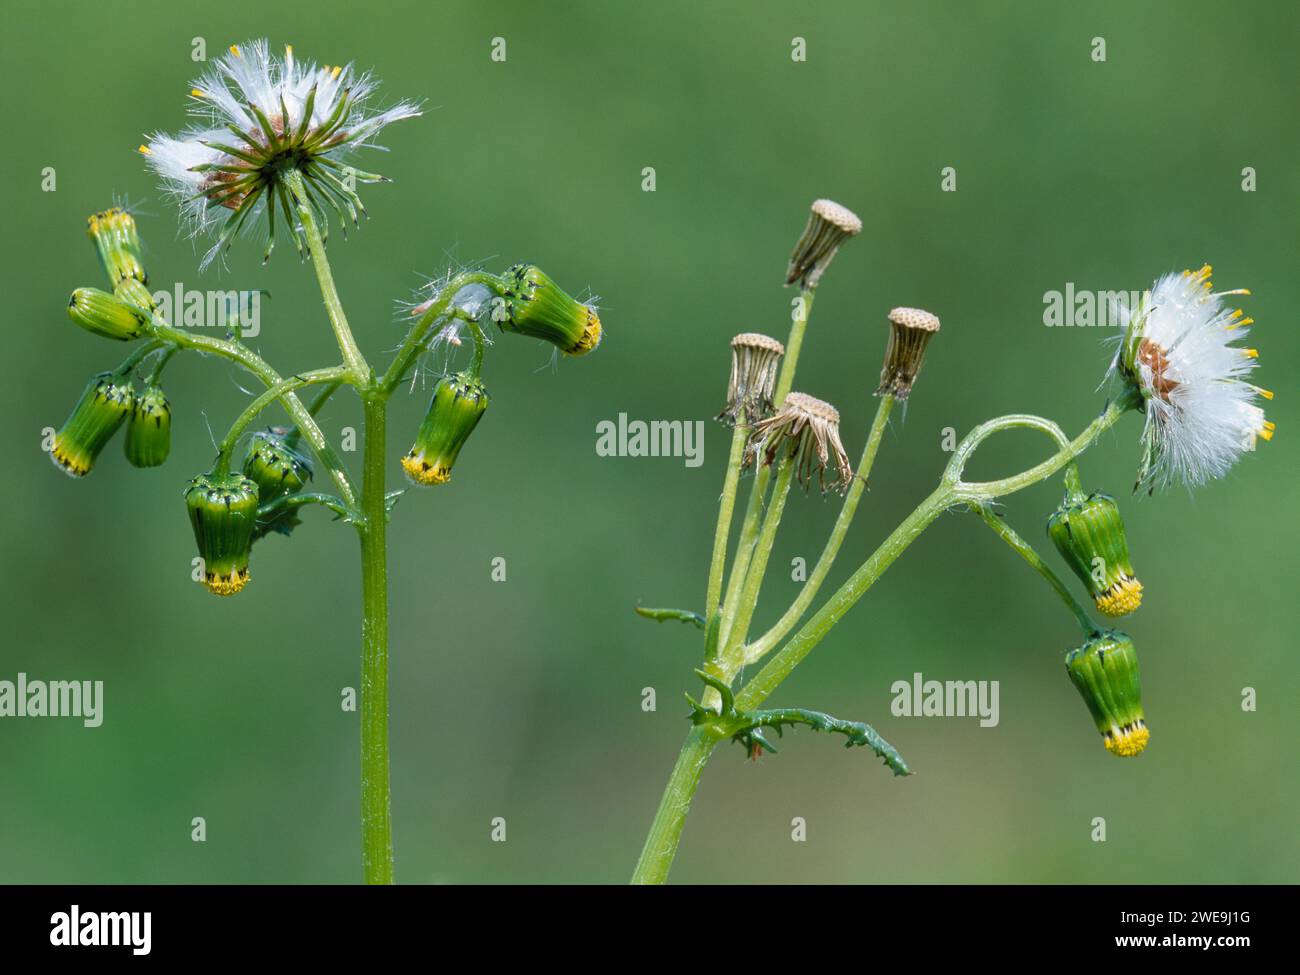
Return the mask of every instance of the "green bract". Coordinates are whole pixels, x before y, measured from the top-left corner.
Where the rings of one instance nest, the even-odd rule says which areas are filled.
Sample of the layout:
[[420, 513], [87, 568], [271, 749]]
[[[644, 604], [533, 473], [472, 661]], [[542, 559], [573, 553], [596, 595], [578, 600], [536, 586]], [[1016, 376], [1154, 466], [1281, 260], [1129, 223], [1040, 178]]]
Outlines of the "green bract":
[[246, 585], [249, 578], [248, 566], [258, 506], [258, 487], [252, 480], [238, 473], [210, 473], [192, 479], [185, 493], [185, 499], [199, 554], [203, 560], [204, 586], [216, 595], [230, 595], [238, 592]]
[[141, 247], [133, 217], [120, 207], [114, 207], [88, 217], [88, 234], [96, 246], [102, 264], [114, 288], [124, 281], [131, 280], [147, 285], [148, 279], [140, 258]]
[[72, 293], [68, 307], [68, 314], [74, 322], [92, 333], [116, 340], [126, 341], [140, 338], [150, 318], [147, 312], [113, 295], [95, 288], [80, 288]]
[[151, 384], [136, 398], [127, 428], [125, 442], [126, 459], [134, 466], [144, 468], [159, 466], [164, 463], [169, 454], [171, 439], [171, 412], [169, 403], [161, 387]]
[[536, 266], [520, 264], [509, 268], [503, 277], [507, 284], [499, 310], [492, 317], [503, 330], [539, 338], [557, 346], [568, 355], [577, 356], [585, 354], [598, 346], [602, 335], [600, 319], [594, 309], [575, 300], [555, 284], [552, 279]]
[[1123, 757], [1135, 756], [1145, 748], [1150, 736], [1142, 709], [1140, 676], [1136, 651], [1131, 638], [1117, 630], [1093, 637], [1081, 647], [1067, 653], [1065, 660], [1066, 668], [1071, 680], [1079, 691], [1103, 736], [1106, 748], [1113, 754]]
[[1049, 518], [1047, 530], [1057, 550], [1088, 589], [1098, 609], [1109, 616], [1121, 616], [1133, 612], [1141, 604], [1142, 588], [1131, 565], [1123, 521], [1114, 498], [1100, 492], [1085, 497], [1080, 494], [1068, 496]]
[[451, 477], [452, 468], [461, 449], [478, 423], [489, 402], [485, 388], [478, 378], [463, 372], [451, 377], [443, 377], [435, 387], [428, 411], [418, 431], [414, 444], [401, 461], [405, 474], [416, 484], [426, 486], [446, 483]]
[[92, 378], [74, 409], [56, 435], [50, 453], [54, 462], [69, 475], [79, 477], [88, 474], [101, 451], [132, 411], [134, 391], [130, 381], [114, 373], [104, 372]]

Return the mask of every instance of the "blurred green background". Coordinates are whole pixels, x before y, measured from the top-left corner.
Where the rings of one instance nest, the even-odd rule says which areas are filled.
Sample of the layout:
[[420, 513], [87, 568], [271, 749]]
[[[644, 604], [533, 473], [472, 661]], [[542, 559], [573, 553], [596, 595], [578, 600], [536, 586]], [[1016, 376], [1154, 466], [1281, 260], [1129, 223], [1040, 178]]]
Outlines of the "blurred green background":
[[[373, 358], [400, 340], [396, 302], [452, 261], [537, 261], [569, 289], [599, 294], [607, 339], [595, 355], [557, 363], [531, 340], [500, 339], [486, 362], [493, 404], [446, 488], [407, 493], [392, 530], [392, 768], [398, 879], [405, 882], [625, 881], [686, 728], [682, 701], [701, 643], [692, 629], [637, 619], [634, 604], [699, 607], [729, 434], [710, 420], [704, 465], [595, 455], [599, 419], [708, 419], [722, 406], [732, 333], [758, 329], [784, 338], [792, 295], [779, 283], [811, 199], [828, 195], [861, 213], [867, 230], [841, 252], [820, 290], [796, 385], [839, 405], [850, 456], [861, 453], [891, 306], [922, 305], [944, 321], [906, 415], [896, 416], [832, 585], [837, 585], [933, 484], [945, 461], [941, 435], [1003, 412], [1042, 412], [1076, 432], [1101, 408], [1105, 329], [1043, 327], [1044, 291], [1145, 288], [1161, 272], [1213, 262], [1219, 287], [1246, 286], [1279, 436], [1216, 485], [1132, 499], [1140, 422], [1130, 417], [1084, 459], [1085, 483], [1120, 495], [1147, 603], [1124, 625], [1139, 644], [1153, 744], [1137, 762], [1110, 758], [1060, 664], [1076, 630], [1044, 585], [970, 516], [947, 515], [923, 536], [772, 700], [872, 721], [919, 773], [896, 781], [868, 755], [805, 732], [756, 765], [726, 745], [707, 769], [672, 878], [684, 882], [1293, 882], [1298, 880], [1295, 430], [1296, 298], [1296, 6], [1292, 3], [1035, 4], [735, 3], [146, 4], [29, 5], [6, 14], [7, 222], [0, 241], [8, 317], [3, 437], [4, 630], [0, 677], [105, 680], [105, 724], [91, 731], [74, 720], [0, 720], [0, 880], [94, 882], [352, 882], [359, 878], [357, 715], [339, 710], [340, 689], [358, 680], [359, 584], [355, 535], [313, 509], [296, 537], [259, 544], [250, 588], [236, 600], [215, 600], [188, 580], [193, 544], [179, 495], [255, 385], [228, 364], [186, 356], [168, 369], [177, 443], [165, 468], [130, 470], [115, 441], [89, 479], [74, 483], [40, 455], [40, 429], [59, 425], [87, 377], [126, 353], [71, 327], [62, 308], [72, 287], [102, 284], [83, 219], [121, 194], [136, 202], [154, 286], [270, 289], [256, 347], [285, 373], [337, 359], [310, 272], [284, 247], [263, 270], [258, 242], [236, 245], [226, 272], [197, 273], [197, 254], [133, 150], [146, 132], [181, 128], [195, 36], [212, 55], [256, 35], [293, 44], [300, 57], [376, 68], [386, 98], [426, 98], [427, 115], [384, 133], [392, 153], [369, 161], [397, 182], [364, 192], [373, 220], [330, 252], [355, 331]], [[918, 671], [928, 678], [1001, 681], [1001, 723], [891, 717], [889, 685]], [[765, 626], [796, 594], [789, 559], [815, 560], [838, 506], [814, 494], [792, 498], [757, 623]], [[1028, 433], [991, 442], [971, 474], [1017, 471], [1045, 453]], [[1007, 517], [1036, 544], [1060, 486], [1050, 483], [1008, 500]], [[392, 479], [426, 402], [420, 389], [394, 406]], [[354, 398], [340, 396], [323, 414], [328, 431], [361, 425]], [[957, 168], [957, 193], [939, 192], [942, 167]], [[791, 817], [808, 820], [808, 842], [790, 842]], [[193, 816], [206, 817], [207, 843], [190, 842]], [[507, 818], [508, 842], [489, 841], [495, 816]], [[489, 60], [492, 37], [506, 38], [508, 61]], [[1241, 711], [1245, 686], [1258, 689], [1258, 712]], [[495, 556], [507, 559], [507, 582], [489, 580]], [[641, 711], [643, 687], [657, 689], [658, 711]], [[44, 166], [57, 169], [57, 191], [40, 191]], [[793, 37], [806, 38], [807, 62], [790, 60]], [[1258, 191], [1242, 192], [1242, 168], [1257, 170]], [[1096, 816], [1108, 822], [1106, 843], [1089, 840]], [[641, 191], [644, 166], [656, 167], [657, 191]]]

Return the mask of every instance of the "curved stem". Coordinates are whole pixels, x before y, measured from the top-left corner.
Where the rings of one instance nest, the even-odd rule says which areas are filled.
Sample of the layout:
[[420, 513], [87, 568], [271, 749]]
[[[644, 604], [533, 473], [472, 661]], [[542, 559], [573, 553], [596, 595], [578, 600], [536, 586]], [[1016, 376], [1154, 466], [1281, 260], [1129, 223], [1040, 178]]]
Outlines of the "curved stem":
[[499, 277], [486, 272], [467, 271], [453, 276], [439, 292], [436, 298], [423, 307], [421, 316], [408, 332], [388, 368], [377, 384], [379, 390], [385, 394], [391, 392], [401, 382], [407, 371], [423, 350], [431, 328], [445, 313], [458, 292], [470, 284], [481, 284], [499, 294], [503, 286]]
[[895, 401], [893, 395], [885, 394], [880, 399], [856, 475], [845, 498], [835, 524], [818, 561], [795, 600], [774, 626], [744, 649], [743, 663], [749, 664], [761, 659], [786, 636], [811, 605], [835, 560], [856, 512], [861, 496], [867, 485], [872, 467]]
[[486, 345], [486, 339], [482, 330], [477, 321], [471, 316], [465, 316], [464, 319], [474, 341], [474, 353], [470, 369], [470, 374], [476, 378], [480, 377]]
[[[256, 376], [268, 387], [283, 381], [278, 373], [258, 355], [243, 345], [176, 328], [154, 315], [149, 329], [155, 337], [174, 344], [179, 347], [217, 355], [238, 363]], [[324, 467], [329, 471], [339, 493], [345, 503], [354, 508], [357, 504], [356, 492], [338, 455], [295, 393], [289, 392], [281, 396], [281, 401], [295, 424], [300, 428]]]
[[316, 504], [327, 508], [343, 518], [355, 518], [357, 514], [349, 509], [335, 496], [316, 492], [310, 493], [296, 493], [279, 497], [258, 508], [257, 513], [259, 519], [270, 519], [288, 510], [312, 504]]
[[179, 352], [179, 348], [174, 345], [166, 347], [162, 353], [157, 359], [147, 382], [151, 385], [157, 384], [160, 380], [164, 369], [174, 356]]
[[990, 529], [1041, 575], [1075, 617], [1086, 636], [1092, 636], [1100, 632], [1083, 607], [1074, 597], [1060, 578], [1029, 544], [986, 504], [972, 503], [971, 507]]
[[143, 342], [133, 350], [115, 371], [118, 376], [125, 376], [137, 368], [146, 357], [164, 346], [164, 341], [157, 339], [153, 339]]
[[632, 884], [661, 884], [666, 881], [677, 850], [690, 806], [709, 756], [720, 739], [706, 727], [694, 727], [689, 733], [676, 761], [645, 842], [632, 878]]
[[218, 467], [224, 471], [228, 469], [230, 457], [241, 435], [266, 407], [296, 389], [320, 383], [337, 383], [346, 372], [346, 366], [335, 366], [306, 372], [283, 379], [254, 398], [236, 419], [218, 447]]
[[361, 808], [364, 874], [367, 884], [388, 884], [393, 882], [393, 865], [389, 763], [388, 702], [388, 608], [387, 599], [385, 463], [387, 402], [383, 394], [370, 390], [364, 397], [363, 507], [364, 521], [360, 529], [363, 602], [361, 681]]
[[299, 220], [301, 224], [327, 312], [347, 369], [356, 383], [361, 384], [369, 379], [370, 369], [352, 334], [335, 285], [322, 238], [306, 192], [301, 173], [290, 167], [285, 176], [285, 184], [291, 191]]

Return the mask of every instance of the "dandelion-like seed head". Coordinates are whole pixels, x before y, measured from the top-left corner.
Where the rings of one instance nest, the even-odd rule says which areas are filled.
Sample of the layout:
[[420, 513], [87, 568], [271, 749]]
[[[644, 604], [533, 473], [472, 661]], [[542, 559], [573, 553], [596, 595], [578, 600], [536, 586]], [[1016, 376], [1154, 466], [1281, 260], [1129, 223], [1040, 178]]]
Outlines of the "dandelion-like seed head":
[[[831, 404], [799, 392], [790, 392], [774, 414], [754, 424], [746, 462], [762, 455], [764, 464], [771, 465], [783, 447], [787, 448], [799, 482], [807, 487], [815, 470], [823, 491], [830, 490], [844, 491], [854, 475], [839, 432], [840, 414]], [[832, 466], [831, 478], [827, 479], [826, 469], [828, 465]]]
[[796, 245], [789, 262], [785, 281], [787, 285], [797, 282], [805, 289], [814, 289], [844, 240], [861, 232], [863, 225], [861, 219], [849, 209], [829, 199], [818, 199], [811, 205], [808, 223]]
[[920, 371], [929, 341], [941, 329], [938, 317], [922, 309], [899, 307], [889, 311], [890, 335], [876, 395], [890, 394], [901, 401], [907, 398]]
[[1227, 305], [1225, 296], [1250, 294], [1244, 289], [1214, 293], [1210, 265], [1197, 270], [1164, 275], [1136, 309], [1121, 309], [1121, 320], [1127, 329], [1111, 369], [1140, 396], [1147, 417], [1143, 435], [1144, 454], [1137, 480], [1138, 487], [1161, 488], [1178, 481], [1194, 487], [1226, 474], [1243, 453], [1254, 450], [1258, 439], [1270, 440], [1275, 429], [1255, 400], [1272, 398], [1272, 393], [1247, 381], [1257, 364], [1258, 350], [1233, 343], [1245, 337], [1253, 320]]
[[[366, 104], [378, 85], [370, 74], [358, 74], [351, 65], [331, 66], [297, 61], [290, 46], [281, 58], [271, 54], [265, 40], [233, 46], [191, 87], [192, 113], [199, 121], [176, 136], [156, 132], [139, 150], [179, 204], [196, 233], [220, 226], [216, 243], [203, 260], [204, 267], [256, 216], [265, 215], [269, 237], [264, 261], [274, 248], [277, 209], [301, 254], [302, 246], [293, 212], [298, 201], [310, 207], [324, 226], [326, 206], [354, 224], [365, 211], [356, 190], [356, 183], [386, 181], [384, 177], [354, 168], [345, 162], [351, 150], [368, 145], [378, 132], [393, 122], [421, 114], [416, 104], [404, 101], [384, 111], [372, 111]], [[289, 184], [292, 173], [301, 178], [305, 200], [299, 201]]]
[[779, 364], [785, 352], [784, 344], [773, 338], [759, 333], [742, 333], [731, 339], [732, 366], [727, 395], [727, 404], [717, 418], [730, 425], [740, 422], [753, 423], [770, 412]]

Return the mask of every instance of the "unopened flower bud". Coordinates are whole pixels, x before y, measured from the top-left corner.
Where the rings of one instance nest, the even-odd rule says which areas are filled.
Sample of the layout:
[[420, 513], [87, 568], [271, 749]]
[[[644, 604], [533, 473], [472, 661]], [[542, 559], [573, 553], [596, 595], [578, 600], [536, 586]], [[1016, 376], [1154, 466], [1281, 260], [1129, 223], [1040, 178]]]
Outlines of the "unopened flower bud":
[[1080, 494], [1066, 498], [1048, 520], [1048, 533], [1061, 556], [1088, 589], [1098, 609], [1107, 616], [1124, 616], [1136, 610], [1141, 602], [1143, 588], [1131, 566], [1124, 525], [1115, 500], [1101, 492], [1085, 497]]
[[[749, 458], [762, 453], [765, 464], [771, 465], [782, 447], [787, 449], [799, 481], [806, 486], [810, 483], [812, 472], [817, 471], [822, 490], [844, 490], [852, 480], [853, 472], [840, 438], [838, 411], [828, 403], [799, 392], [790, 392], [774, 415], [754, 423]], [[829, 463], [833, 465], [832, 477], [827, 481], [825, 472]]]
[[310, 459], [301, 453], [289, 442], [288, 431], [281, 427], [255, 433], [251, 439], [243, 466], [243, 473], [258, 486], [260, 504], [264, 504], [279, 497], [300, 491], [314, 475]]
[[112, 339], [124, 341], [136, 339], [142, 334], [149, 319], [147, 312], [113, 295], [95, 288], [80, 288], [72, 293], [68, 308], [69, 315], [75, 323], [93, 333]]
[[1150, 737], [1141, 702], [1141, 686], [1137, 656], [1131, 638], [1117, 630], [1093, 637], [1082, 647], [1068, 652], [1065, 659], [1066, 668], [1071, 680], [1081, 694], [1103, 737], [1106, 748], [1113, 754], [1123, 757], [1137, 756], [1146, 746]]
[[556, 285], [549, 276], [535, 266], [519, 264], [509, 268], [504, 277], [508, 283], [499, 311], [494, 311], [493, 318], [503, 330], [539, 338], [555, 345], [568, 355], [577, 356], [585, 354], [598, 346], [602, 336], [602, 327], [595, 309], [574, 299]]
[[779, 365], [785, 351], [783, 344], [775, 339], [756, 333], [743, 333], [734, 337], [731, 343], [732, 353], [732, 367], [725, 408], [717, 418], [731, 425], [739, 422], [752, 423], [771, 412], [773, 394]]
[[157, 302], [147, 286], [135, 278], [125, 278], [114, 289], [115, 296], [136, 308], [151, 314], [158, 306]]
[[127, 459], [133, 466], [144, 468], [154, 467], [163, 464], [169, 455], [171, 440], [171, 412], [169, 403], [161, 387], [149, 384], [136, 398], [127, 427], [125, 441], [125, 451]]
[[931, 339], [940, 329], [940, 320], [934, 315], [921, 309], [899, 307], [889, 312], [890, 333], [877, 395], [890, 394], [900, 401], [907, 398], [921, 369], [926, 349]]
[[791, 256], [786, 275], [786, 285], [798, 282], [805, 289], [814, 289], [844, 240], [861, 232], [863, 224], [860, 218], [846, 207], [827, 199], [818, 199], [812, 204], [808, 223]]
[[101, 451], [131, 413], [134, 400], [134, 390], [128, 379], [106, 371], [92, 378], [72, 412], [56, 435], [50, 454], [53, 461], [70, 476], [80, 477], [89, 473]]
[[443, 377], [435, 387], [428, 411], [418, 431], [415, 443], [401, 461], [405, 473], [416, 485], [429, 486], [449, 482], [457, 456], [488, 406], [488, 394], [478, 378], [462, 372], [452, 377]]
[[88, 217], [88, 234], [95, 244], [105, 270], [114, 288], [127, 279], [135, 280], [141, 284], [147, 284], [148, 278], [141, 261], [141, 248], [134, 219], [130, 214], [118, 206]]
[[258, 487], [249, 478], [237, 473], [218, 474], [210, 473], [192, 479], [185, 493], [185, 499], [199, 554], [204, 564], [204, 585], [212, 593], [223, 596], [237, 593], [247, 584], [249, 577], [249, 561], [258, 506]]

